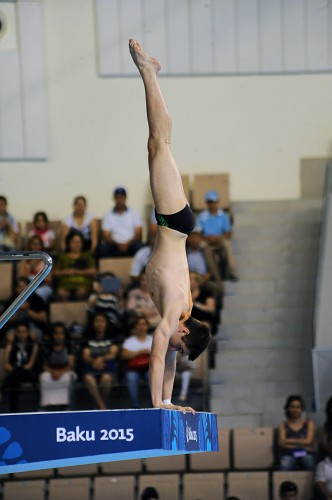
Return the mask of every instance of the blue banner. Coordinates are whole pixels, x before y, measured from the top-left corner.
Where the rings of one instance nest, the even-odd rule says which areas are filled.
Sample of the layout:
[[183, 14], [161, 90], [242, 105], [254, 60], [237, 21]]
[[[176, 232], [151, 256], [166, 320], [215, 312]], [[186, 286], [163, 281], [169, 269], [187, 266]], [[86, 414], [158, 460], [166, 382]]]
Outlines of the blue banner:
[[0, 473], [5, 473], [90, 463], [183, 453], [188, 453], [218, 450], [218, 436], [216, 415], [208, 413], [184, 414], [177, 411], [154, 409], [144, 410], [118, 410], [44, 413], [14, 414], [0, 416]]

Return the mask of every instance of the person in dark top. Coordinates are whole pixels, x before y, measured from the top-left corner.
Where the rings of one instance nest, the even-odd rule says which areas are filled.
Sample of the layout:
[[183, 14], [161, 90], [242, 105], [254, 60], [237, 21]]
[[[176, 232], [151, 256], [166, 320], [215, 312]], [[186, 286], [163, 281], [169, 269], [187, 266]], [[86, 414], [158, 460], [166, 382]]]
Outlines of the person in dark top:
[[[19, 308], [9, 319], [5, 326], [0, 332], [3, 332], [13, 340], [14, 330], [17, 324], [23, 322], [27, 323], [29, 327], [31, 337], [41, 342], [45, 332], [48, 316], [48, 308], [43, 299], [34, 292], [22, 303], [22, 304]], [[16, 282], [15, 293], [9, 301], [5, 305], [5, 309], [7, 309], [22, 291], [26, 288], [29, 283], [29, 278], [20, 276]]]
[[313, 470], [315, 466], [315, 456], [313, 452], [314, 448], [315, 434], [316, 429], [313, 421], [309, 419], [304, 420], [302, 416], [304, 409], [304, 402], [301, 396], [296, 395], [292, 395], [287, 398], [284, 410], [285, 410], [286, 420], [281, 422], [278, 429], [278, 443], [280, 454], [280, 470], [288, 471], [297, 469], [306, 470]]
[[192, 299], [193, 301], [192, 316], [196, 319], [208, 325], [213, 332], [215, 324], [216, 316], [216, 298], [206, 285], [203, 285], [202, 278], [199, 274], [194, 272], [190, 272], [189, 279], [190, 277], [190, 284]]
[[9, 407], [10, 413], [16, 413], [18, 410], [18, 401], [19, 389], [22, 383], [27, 382], [35, 383], [37, 378], [36, 371], [36, 365], [38, 350], [38, 346], [31, 336], [28, 324], [22, 322], [18, 322], [15, 327], [14, 338], [7, 340], [4, 357], [5, 377], [3, 384], [4, 392], [8, 393], [9, 401]]
[[67, 331], [65, 325], [60, 322], [52, 324], [51, 337], [50, 342], [45, 345], [43, 351], [43, 371], [40, 375], [41, 407], [45, 408], [50, 407], [54, 410], [55, 405], [59, 409], [65, 409], [69, 406], [70, 400], [70, 390], [73, 383], [77, 377], [73, 370], [75, 359], [68, 337]]
[[98, 409], [106, 409], [108, 396], [110, 392], [114, 376], [117, 370], [116, 358], [118, 354], [118, 346], [112, 340], [108, 331], [108, 322], [104, 313], [97, 313], [92, 320], [92, 326], [87, 340], [82, 352], [83, 368], [84, 373], [83, 378], [88, 391], [93, 398], [97, 405]]

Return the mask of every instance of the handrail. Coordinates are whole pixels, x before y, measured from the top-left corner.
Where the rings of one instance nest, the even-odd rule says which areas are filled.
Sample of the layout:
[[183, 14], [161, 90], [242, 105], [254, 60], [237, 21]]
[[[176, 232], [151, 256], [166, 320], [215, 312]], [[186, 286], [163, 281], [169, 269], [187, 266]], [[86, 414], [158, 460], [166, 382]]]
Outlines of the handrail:
[[21, 252], [0, 252], [0, 261], [12, 261], [34, 259], [38, 259], [44, 261], [44, 266], [26, 287], [14, 301], [10, 305], [0, 317], [0, 330], [4, 325], [23, 303], [34, 291], [49, 273], [52, 268], [52, 259], [46, 252], [35, 252], [23, 251]]

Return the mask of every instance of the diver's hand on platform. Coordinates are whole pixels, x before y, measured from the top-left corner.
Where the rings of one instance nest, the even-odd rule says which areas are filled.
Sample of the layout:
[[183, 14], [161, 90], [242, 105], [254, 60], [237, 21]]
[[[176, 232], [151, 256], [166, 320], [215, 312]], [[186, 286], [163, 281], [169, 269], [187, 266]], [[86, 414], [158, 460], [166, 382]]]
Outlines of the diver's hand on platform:
[[159, 408], [166, 409], [176, 411], [180, 411], [183, 413], [189, 412], [193, 414], [193, 415], [195, 414], [195, 410], [192, 408], [187, 406], [185, 407], [179, 405], [175, 405], [171, 403], [169, 404], [160, 404]]

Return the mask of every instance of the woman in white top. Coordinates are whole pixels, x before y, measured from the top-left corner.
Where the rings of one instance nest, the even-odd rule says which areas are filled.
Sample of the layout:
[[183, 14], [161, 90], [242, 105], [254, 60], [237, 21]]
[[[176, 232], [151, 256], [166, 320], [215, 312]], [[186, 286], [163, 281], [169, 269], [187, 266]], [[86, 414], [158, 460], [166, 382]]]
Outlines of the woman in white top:
[[139, 408], [139, 381], [142, 376], [148, 385], [149, 379], [149, 360], [152, 342], [152, 335], [147, 334], [149, 326], [147, 319], [142, 315], [138, 315], [133, 326], [132, 335], [126, 339], [122, 346], [121, 357], [126, 363], [126, 379], [131, 401], [133, 408]]
[[67, 216], [62, 224], [61, 235], [61, 250], [66, 251], [66, 237], [71, 232], [79, 232], [82, 234], [84, 241], [84, 250], [87, 250], [93, 253], [95, 251], [98, 241], [98, 236], [97, 223], [94, 217], [94, 215], [86, 210], [87, 204], [87, 199], [83, 196], [75, 196], [73, 203], [73, 213]]

